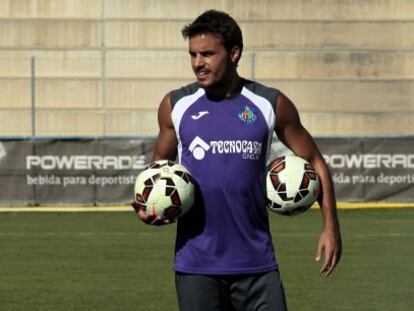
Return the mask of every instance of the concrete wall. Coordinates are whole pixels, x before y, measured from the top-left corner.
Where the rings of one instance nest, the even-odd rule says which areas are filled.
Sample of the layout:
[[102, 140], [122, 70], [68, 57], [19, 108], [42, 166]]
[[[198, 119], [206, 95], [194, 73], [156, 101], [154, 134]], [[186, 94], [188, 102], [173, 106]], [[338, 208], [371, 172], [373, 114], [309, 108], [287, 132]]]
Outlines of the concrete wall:
[[[406, 0], [327, 1], [323, 0], [246, 0], [178, 1], [160, 0], [2, 0], [0, 6], [0, 136], [31, 135], [31, 101], [36, 103], [36, 135], [155, 135], [157, 131], [156, 112], [160, 100], [169, 91], [193, 80], [187, 52], [187, 44], [180, 35], [180, 29], [203, 11], [210, 8], [226, 10], [238, 20], [244, 34], [245, 49], [240, 66], [240, 74], [280, 89], [296, 103], [305, 125], [313, 135], [413, 135], [410, 125], [414, 120], [414, 1]], [[33, 58], [35, 67], [35, 88], [33, 92], [31, 64]]]

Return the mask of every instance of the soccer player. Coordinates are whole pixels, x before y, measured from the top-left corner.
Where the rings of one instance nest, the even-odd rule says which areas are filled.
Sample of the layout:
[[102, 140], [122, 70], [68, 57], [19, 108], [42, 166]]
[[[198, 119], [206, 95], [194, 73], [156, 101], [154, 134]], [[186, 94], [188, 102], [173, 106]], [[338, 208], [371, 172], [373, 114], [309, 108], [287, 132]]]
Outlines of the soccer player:
[[[189, 57], [197, 81], [172, 91], [163, 98], [158, 111], [159, 131], [152, 160], [167, 159], [179, 161], [189, 170], [199, 186], [199, 193], [196, 204], [189, 212], [178, 219], [175, 256], [176, 287], [179, 305], [181, 311], [252, 310], [287, 310], [284, 292], [275, 256], [270, 233], [266, 205], [264, 177], [266, 173], [266, 163], [273, 134], [297, 155], [308, 160], [319, 173], [322, 187], [319, 200], [324, 224], [317, 249], [316, 260], [325, 257], [320, 272], [328, 276], [333, 271], [341, 257], [341, 240], [332, 180], [327, 166], [311, 136], [301, 124], [298, 113], [293, 103], [280, 91], [243, 78], [238, 75], [237, 68], [243, 49], [242, 33], [234, 19], [224, 12], [208, 10], [182, 29], [183, 37], [189, 40]], [[171, 223], [171, 219], [148, 216], [135, 205], [138, 216], [148, 224], [159, 225]]]

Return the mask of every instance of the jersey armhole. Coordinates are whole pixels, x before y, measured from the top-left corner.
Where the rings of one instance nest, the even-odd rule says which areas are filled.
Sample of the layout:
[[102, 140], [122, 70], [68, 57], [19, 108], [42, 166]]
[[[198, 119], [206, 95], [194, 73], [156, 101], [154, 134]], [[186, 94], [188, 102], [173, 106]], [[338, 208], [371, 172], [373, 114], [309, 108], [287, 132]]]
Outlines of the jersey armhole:
[[275, 120], [275, 128], [276, 130], [277, 118], [278, 120], [276, 112], [277, 110], [277, 105], [278, 99], [280, 95], [280, 91], [277, 89], [275, 89], [275, 94], [276, 92], [275, 96], [273, 104], [272, 102], [274, 114]]

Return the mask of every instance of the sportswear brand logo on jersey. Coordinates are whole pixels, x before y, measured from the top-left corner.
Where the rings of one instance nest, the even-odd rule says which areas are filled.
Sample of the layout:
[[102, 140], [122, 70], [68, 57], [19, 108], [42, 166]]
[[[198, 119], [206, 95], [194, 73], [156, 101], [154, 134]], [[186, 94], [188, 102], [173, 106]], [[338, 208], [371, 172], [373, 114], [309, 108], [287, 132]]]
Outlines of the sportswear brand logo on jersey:
[[201, 111], [199, 112], [195, 115], [190, 116], [193, 117], [191, 118], [195, 120], [199, 119], [205, 115], [209, 113], [209, 111]]
[[262, 148], [262, 143], [257, 141], [241, 140], [219, 140], [211, 141], [208, 143], [206, 142], [197, 135], [190, 144], [189, 149], [192, 153], [195, 159], [200, 160], [204, 159], [207, 151], [211, 150], [211, 154], [240, 154], [243, 159], [250, 160], [258, 160], [260, 156]]
[[208, 144], [198, 136], [196, 136], [191, 143], [189, 147], [189, 149], [192, 153], [195, 159], [200, 160], [202, 160], [205, 156], [205, 152], [209, 150], [210, 148], [209, 144]]
[[246, 124], [250, 124], [255, 122], [257, 118], [257, 114], [252, 107], [250, 107], [246, 105], [239, 111], [238, 115], [239, 119], [245, 123]]

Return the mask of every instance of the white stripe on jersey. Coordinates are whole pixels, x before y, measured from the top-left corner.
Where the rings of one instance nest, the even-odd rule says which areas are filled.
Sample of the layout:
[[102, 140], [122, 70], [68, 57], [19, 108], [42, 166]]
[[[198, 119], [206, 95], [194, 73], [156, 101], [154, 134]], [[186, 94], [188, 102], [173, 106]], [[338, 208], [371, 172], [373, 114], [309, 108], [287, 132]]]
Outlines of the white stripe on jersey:
[[205, 93], [204, 89], [200, 88], [196, 91], [196, 92], [190, 95], [183, 97], [177, 101], [175, 105], [171, 114], [172, 119], [176, 134], [179, 143], [178, 148], [178, 162], [181, 163], [181, 159], [182, 149], [181, 140], [179, 134], [179, 129], [182, 118], [186, 110], [198, 99], [205, 94]]
[[266, 163], [270, 153], [274, 129], [276, 120], [275, 121], [275, 116], [274, 107], [275, 103], [270, 103], [267, 99], [256, 94], [252, 92], [245, 87], [242, 88], [241, 94], [249, 99], [259, 108], [267, 123], [269, 132], [268, 137], [266, 157]]

